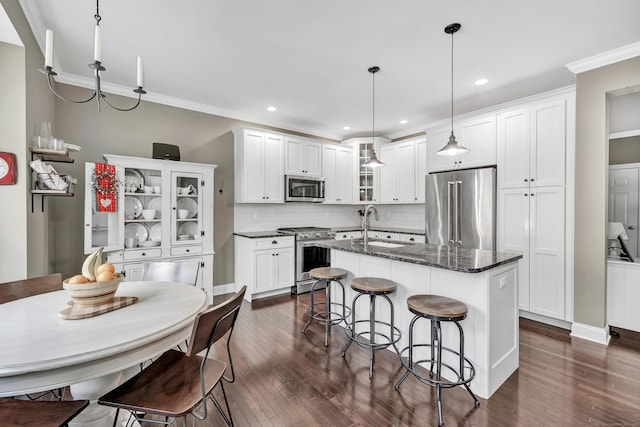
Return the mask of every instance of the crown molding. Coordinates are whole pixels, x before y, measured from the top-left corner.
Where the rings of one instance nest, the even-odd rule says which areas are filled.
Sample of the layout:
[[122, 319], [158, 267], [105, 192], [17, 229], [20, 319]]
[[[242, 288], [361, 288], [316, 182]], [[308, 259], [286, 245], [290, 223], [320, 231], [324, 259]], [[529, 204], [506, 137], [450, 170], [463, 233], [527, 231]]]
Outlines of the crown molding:
[[570, 63], [565, 65], [569, 70], [575, 74], [578, 74], [615, 63], [639, 56], [640, 56], [640, 42], [636, 42], [628, 45]]

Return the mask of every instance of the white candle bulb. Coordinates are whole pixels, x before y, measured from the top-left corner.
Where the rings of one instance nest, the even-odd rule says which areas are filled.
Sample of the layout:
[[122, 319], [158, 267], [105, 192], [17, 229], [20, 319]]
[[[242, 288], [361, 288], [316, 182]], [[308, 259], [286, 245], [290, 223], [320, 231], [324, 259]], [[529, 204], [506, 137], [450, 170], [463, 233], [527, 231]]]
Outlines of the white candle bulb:
[[142, 59], [139, 55], [137, 58], [137, 86], [139, 87], [143, 87], [143, 70]]
[[53, 34], [52, 30], [47, 29], [46, 32], [45, 55], [45, 67], [52, 67], [53, 53]]
[[99, 25], [95, 25], [94, 42], [94, 61], [97, 61], [101, 62], [101, 31]]

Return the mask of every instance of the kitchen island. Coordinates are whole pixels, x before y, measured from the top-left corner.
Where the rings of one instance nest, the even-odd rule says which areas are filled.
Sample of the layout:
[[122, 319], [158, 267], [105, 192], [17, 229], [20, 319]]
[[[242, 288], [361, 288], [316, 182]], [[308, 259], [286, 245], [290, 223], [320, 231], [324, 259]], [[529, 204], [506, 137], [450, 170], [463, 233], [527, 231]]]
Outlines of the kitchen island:
[[[412, 315], [407, 308], [406, 301], [409, 296], [419, 294], [435, 294], [454, 298], [466, 304], [468, 308], [467, 318], [461, 322], [465, 336], [465, 356], [475, 365], [476, 375], [470, 386], [479, 397], [489, 398], [519, 366], [517, 267], [521, 254], [457, 248], [425, 244], [408, 244], [404, 242], [380, 242], [370, 241], [366, 247], [361, 239], [355, 240], [327, 241], [318, 244], [332, 249], [331, 266], [345, 269], [350, 273], [343, 282], [347, 293], [347, 302], [350, 306], [355, 293], [349, 286], [354, 277], [378, 277], [393, 280], [398, 284], [397, 291], [389, 296], [395, 308], [395, 324], [403, 333], [398, 349], [408, 346], [407, 332]], [[443, 321], [443, 346], [454, 349], [458, 347], [458, 332], [456, 326]], [[414, 332], [416, 342], [428, 342], [430, 333], [429, 321], [424, 320], [417, 322]], [[355, 310], [359, 319], [367, 318], [369, 311], [368, 301], [361, 297]], [[389, 319], [388, 309], [382, 301], [376, 306], [376, 318]], [[442, 361], [454, 367], [457, 363], [453, 357], [445, 354]]]

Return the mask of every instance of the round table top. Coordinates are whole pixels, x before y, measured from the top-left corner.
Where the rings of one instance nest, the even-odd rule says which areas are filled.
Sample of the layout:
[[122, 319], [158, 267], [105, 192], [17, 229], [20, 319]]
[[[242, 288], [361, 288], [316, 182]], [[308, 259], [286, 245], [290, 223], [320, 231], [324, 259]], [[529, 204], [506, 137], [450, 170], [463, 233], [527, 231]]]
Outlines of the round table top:
[[59, 318], [59, 313], [70, 299], [67, 291], [63, 290], [25, 298], [0, 305], [0, 378], [0, 384], [4, 377], [14, 377], [19, 375], [70, 367], [97, 360], [112, 359], [152, 344], [179, 331], [192, 324], [196, 314], [206, 307], [206, 294], [200, 289], [188, 284], [169, 282], [122, 282], [115, 296], [135, 296], [139, 298], [136, 303], [108, 313], [85, 319], [67, 320]]

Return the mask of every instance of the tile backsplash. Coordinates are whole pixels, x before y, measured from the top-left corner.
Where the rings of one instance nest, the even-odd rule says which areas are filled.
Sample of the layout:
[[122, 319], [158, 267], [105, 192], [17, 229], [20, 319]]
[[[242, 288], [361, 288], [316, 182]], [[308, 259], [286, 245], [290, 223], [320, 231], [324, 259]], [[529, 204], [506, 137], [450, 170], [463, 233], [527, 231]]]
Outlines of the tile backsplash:
[[[259, 231], [272, 230], [283, 227], [295, 227], [306, 226], [329, 227], [360, 226], [361, 219], [357, 211], [366, 207], [362, 205], [353, 206], [341, 205], [330, 205], [307, 203], [287, 203], [283, 204], [236, 204], [234, 208], [234, 231]], [[387, 226], [396, 228], [419, 229], [424, 229], [424, 205], [376, 205], [381, 221], [372, 220], [371, 224], [375, 226]]]

